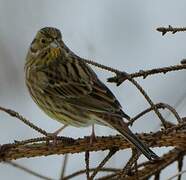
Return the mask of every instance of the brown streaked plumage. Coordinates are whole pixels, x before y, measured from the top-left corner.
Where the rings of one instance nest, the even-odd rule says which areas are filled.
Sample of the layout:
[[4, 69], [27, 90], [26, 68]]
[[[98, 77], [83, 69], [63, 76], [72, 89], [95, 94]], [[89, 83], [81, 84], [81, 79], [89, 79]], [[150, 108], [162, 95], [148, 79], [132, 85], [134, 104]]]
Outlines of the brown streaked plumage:
[[108, 126], [117, 130], [149, 159], [157, 158], [158, 156], [145, 145], [132, 133], [123, 120], [125, 118], [130, 119], [128, 115], [123, 112], [120, 104], [113, 94], [98, 78], [92, 69], [78, 56], [73, 53], [64, 43], [60, 32], [58, 29], [50, 27], [46, 27], [39, 30], [31, 45], [27, 55], [25, 67], [26, 79], [26, 84], [32, 97], [41, 109], [52, 118], [66, 125], [71, 125], [79, 127], [91, 125], [96, 123]]

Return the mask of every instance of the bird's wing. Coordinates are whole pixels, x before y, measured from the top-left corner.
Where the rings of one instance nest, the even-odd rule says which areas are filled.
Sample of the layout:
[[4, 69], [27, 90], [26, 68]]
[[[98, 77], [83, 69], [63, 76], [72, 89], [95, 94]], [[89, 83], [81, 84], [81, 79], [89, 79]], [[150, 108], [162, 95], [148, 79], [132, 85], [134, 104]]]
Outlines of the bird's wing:
[[122, 111], [121, 106], [115, 97], [109, 89], [98, 79], [96, 75], [90, 67], [86, 64], [80, 60], [76, 60], [75, 63], [65, 62], [65, 63], [60, 61], [57, 66], [51, 66], [49, 71], [43, 71], [47, 77], [47, 82], [43, 88], [44, 92], [53, 97], [60, 99], [64, 102], [66, 102], [74, 106], [94, 112], [101, 112], [113, 114], [124, 117], [128, 116]]

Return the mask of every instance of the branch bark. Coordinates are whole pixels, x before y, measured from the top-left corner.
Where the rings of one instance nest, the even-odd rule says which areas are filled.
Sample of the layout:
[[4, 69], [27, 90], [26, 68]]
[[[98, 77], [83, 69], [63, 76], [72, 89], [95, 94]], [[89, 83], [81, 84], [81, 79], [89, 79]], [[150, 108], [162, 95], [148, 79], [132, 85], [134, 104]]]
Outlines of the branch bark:
[[[123, 149], [132, 148], [132, 145], [126, 140], [122, 137], [118, 135], [118, 136], [101, 137], [97, 137], [95, 142], [90, 146], [89, 137], [80, 138], [78, 139], [74, 139], [70, 141], [65, 141], [69, 138], [59, 137], [57, 138], [58, 142], [56, 146], [46, 143], [48, 141], [48, 137], [43, 137], [38, 139], [38, 138], [30, 140], [20, 141], [17, 143], [7, 144], [1, 145], [0, 150], [0, 161], [14, 160], [22, 158], [29, 158], [39, 156], [47, 156], [56, 154], [79, 153], [89, 151], [100, 151], [109, 150], [113, 148]], [[147, 144], [148, 144], [152, 147], [162, 147], [166, 146], [166, 147], [170, 146], [182, 148], [184, 150], [186, 150], [186, 145], [185, 141], [186, 137], [186, 121], [182, 122], [167, 129], [153, 133], [147, 133], [137, 134], [138, 137]]]

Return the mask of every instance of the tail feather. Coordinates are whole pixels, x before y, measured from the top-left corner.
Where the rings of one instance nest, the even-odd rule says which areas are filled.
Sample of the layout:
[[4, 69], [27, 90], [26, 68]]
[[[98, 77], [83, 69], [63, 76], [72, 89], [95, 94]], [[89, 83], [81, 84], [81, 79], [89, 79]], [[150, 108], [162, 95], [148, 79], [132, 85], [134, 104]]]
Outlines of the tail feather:
[[143, 143], [142, 144], [142, 140], [141, 142], [137, 136], [135, 136], [131, 131], [129, 136], [129, 131], [128, 133], [124, 132], [121, 134], [124, 135], [129, 141], [135, 145], [137, 149], [138, 149], [150, 160], [156, 159], [159, 158], [154, 152]]
[[122, 121], [124, 120], [118, 119], [119, 122], [117, 123], [113, 123], [115, 121], [112, 121], [112, 123], [109, 123], [113, 126], [114, 130], [115, 129], [119, 132], [129, 141], [139, 150], [150, 160], [151, 160], [159, 158], [156, 154], [141, 141], [140, 141], [138, 137], [134, 135], [130, 129], [128, 127], [125, 122]]

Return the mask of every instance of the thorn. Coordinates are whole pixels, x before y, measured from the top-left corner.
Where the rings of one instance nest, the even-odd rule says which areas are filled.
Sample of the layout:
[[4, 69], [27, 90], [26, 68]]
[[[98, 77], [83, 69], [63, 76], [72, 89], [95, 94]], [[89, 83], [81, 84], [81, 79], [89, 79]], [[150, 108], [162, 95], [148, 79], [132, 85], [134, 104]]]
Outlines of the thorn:
[[162, 36], [163, 36], [167, 33], [164, 29], [164, 31], [162, 31]]
[[182, 59], [180, 63], [182, 64], [186, 64], [186, 59]]
[[164, 31], [165, 28], [163, 27], [159, 27], [155, 29], [160, 32]]
[[172, 34], [175, 34], [177, 31], [178, 30], [173, 30]]
[[107, 79], [107, 82], [109, 82], [113, 83], [118, 81], [118, 79], [116, 75], [115, 77], [111, 77]]

